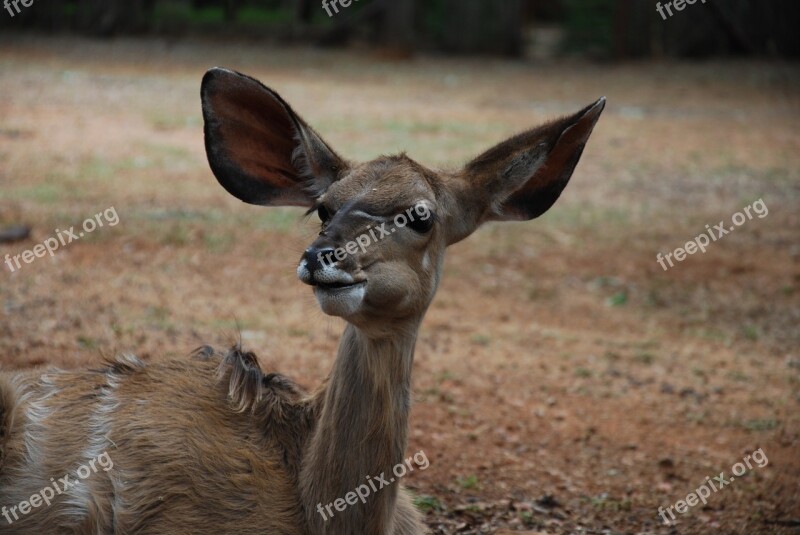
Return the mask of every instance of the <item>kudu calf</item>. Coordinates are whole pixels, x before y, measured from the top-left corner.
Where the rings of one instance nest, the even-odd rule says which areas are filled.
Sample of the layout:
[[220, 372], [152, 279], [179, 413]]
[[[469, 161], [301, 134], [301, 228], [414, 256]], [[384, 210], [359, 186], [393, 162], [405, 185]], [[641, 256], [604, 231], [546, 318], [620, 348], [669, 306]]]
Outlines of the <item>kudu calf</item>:
[[[248, 204], [304, 206], [320, 214], [321, 232], [301, 257], [297, 272], [301, 281], [311, 286], [322, 311], [347, 321], [330, 377], [315, 392], [307, 394], [281, 375], [262, 373], [254, 356], [235, 347], [224, 354], [203, 347], [192, 359], [148, 363], [126, 356], [93, 371], [31, 371], [0, 375], [0, 506], [0, 533], [218, 534], [223, 533], [398, 535], [425, 533], [425, 527], [398, 482], [372, 492], [366, 502], [326, 511], [320, 507], [344, 497], [372, 476], [387, 472], [404, 459], [407, 437], [412, 363], [418, 328], [439, 283], [446, 247], [467, 237], [482, 223], [494, 220], [530, 220], [547, 211], [566, 186], [605, 103], [604, 98], [574, 114], [517, 135], [483, 153], [458, 171], [433, 171], [400, 154], [360, 164], [343, 159], [276, 93], [250, 77], [215, 68], [206, 73], [201, 88], [207, 156], [214, 174], [225, 189]], [[103, 455], [114, 467], [98, 471], [97, 464]]]

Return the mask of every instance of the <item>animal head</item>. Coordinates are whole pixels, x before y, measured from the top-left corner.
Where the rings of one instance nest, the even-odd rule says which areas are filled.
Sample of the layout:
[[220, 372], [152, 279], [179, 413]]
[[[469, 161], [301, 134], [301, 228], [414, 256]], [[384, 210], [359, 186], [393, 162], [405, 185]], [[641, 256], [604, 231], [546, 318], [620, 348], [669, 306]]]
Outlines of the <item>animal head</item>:
[[217, 67], [207, 72], [201, 86], [207, 156], [213, 173], [226, 190], [246, 203], [269, 206], [286, 205], [301, 206], [320, 215], [320, 233], [301, 256], [297, 271], [301, 281], [311, 286], [322, 310], [357, 325], [389, 323], [422, 316], [435, 295], [447, 246], [462, 240], [487, 221], [531, 220], [545, 213], [558, 198], [573, 173], [587, 141], [605, 105], [604, 97], [574, 114], [525, 131], [487, 150], [458, 170], [437, 172], [404, 155], [384, 156], [360, 164], [343, 158], [274, 91], [251, 77]]

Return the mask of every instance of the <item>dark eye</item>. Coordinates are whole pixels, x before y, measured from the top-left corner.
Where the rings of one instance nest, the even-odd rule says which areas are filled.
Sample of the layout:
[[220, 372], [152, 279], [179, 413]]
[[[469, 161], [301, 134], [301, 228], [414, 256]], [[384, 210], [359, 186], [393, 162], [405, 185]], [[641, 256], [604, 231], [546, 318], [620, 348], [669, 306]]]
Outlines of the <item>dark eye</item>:
[[330, 218], [330, 214], [327, 209], [323, 206], [319, 206], [318, 210], [317, 208], [317, 213], [319, 218], [323, 223], [327, 222]]
[[408, 221], [408, 227], [418, 233], [423, 234], [428, 233], [432, 229], [434, 221], [433, 220], [432, 214], [429, 213], [426, 219], [415, 218]]

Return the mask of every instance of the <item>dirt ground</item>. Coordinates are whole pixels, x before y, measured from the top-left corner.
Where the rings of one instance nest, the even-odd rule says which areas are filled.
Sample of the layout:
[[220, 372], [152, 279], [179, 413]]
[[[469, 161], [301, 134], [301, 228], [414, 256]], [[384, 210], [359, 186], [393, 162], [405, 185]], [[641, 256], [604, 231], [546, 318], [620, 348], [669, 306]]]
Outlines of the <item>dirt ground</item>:
[[[403, 150], [427, 165], [453, 167], [515, 132], [608, 96], [607, 108], [565, 193], [548, 215], [528, 223], [491, 224], [450, 250], [441, 287], [421, 330], [414, 370], [415, 397], [409, 453], [424, 450], [432, 464], [405, 477], [435, 533], [800, 533], [800, 79], [798, 65], [750, 62], [603, 65], [569, 62], [555, 64], [438, 58], [391, 61], [368, 49], [338, 52], [219, 42], [111, 41], [3, 36], [0, 40], [0, 225], [32, 224], [30, 240], [0, 246], [0, 256], [16, 254], [113, 206], [120, 220], [12, 273], [4, 263], [0, 275], [0, 366], [5, 369], [47, 365], [84, 368], [118, 352], [133, 352], [145, 359], [183, 358], [200, 344], [226, 345], [240, 332], [246, 346], [259, 354], [262, 368], [284, 372], [311, 388], [329, 371], [343, 323], [321, 314], [309, 289], [296, 280], [295, 266], [319, 224], [293, 209], [266, 209], [244, 205], [221, 190], [208, 169], [202, 143], [199, 84], [206, 68], [219, 64], [254, 75], [278, 91], [344, 155], [358, 160]], [[759, 198], [770, 210], [667, 271], [658, 266], [655, 254], [672, 251]], [[769, 459], [665, 526], [657, 514], [721, 472], [728, 478], [734, 465], [759, 447]]]

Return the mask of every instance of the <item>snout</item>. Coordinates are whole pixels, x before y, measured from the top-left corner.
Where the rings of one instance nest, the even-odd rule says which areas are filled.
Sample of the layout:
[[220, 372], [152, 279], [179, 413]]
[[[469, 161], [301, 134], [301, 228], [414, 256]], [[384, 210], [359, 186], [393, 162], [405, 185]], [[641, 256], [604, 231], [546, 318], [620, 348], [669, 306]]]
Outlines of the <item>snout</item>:
[[364, 276], [355, 277], [339, 265], [341, 261], [336, 258], [334, 249], [326, 247], [316, 247], [312, 246], [303, 253], [297, 269], [298, 278], [303, 282], [314, 287], [314, 293], [322, 310], [330, 315], [346, 317], [356, 313], [360, 308], [365, 295], [367, 281]]
[[324, 289], [332, 290], [345, 288], [362, 283], [347, 271], [341, 268], [339, 259], [335, 256], [337, 252], [331, 247], [316, 247], [312, 246], [303, 253], [297, 269], [298, 278], [304, 283]]
[[303, 253], [298, 270], [298, 275], [302, 281], [308, 284], [314, 284], [315, 278], [315, 274], [322, 272], [325, 266], [331, 263], [329, 259], [335, 260], [335, 250], [327, 247], [319, 248], [311, 246]]

